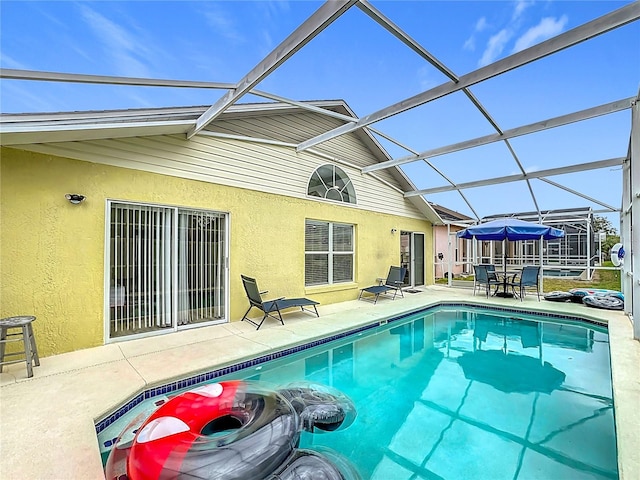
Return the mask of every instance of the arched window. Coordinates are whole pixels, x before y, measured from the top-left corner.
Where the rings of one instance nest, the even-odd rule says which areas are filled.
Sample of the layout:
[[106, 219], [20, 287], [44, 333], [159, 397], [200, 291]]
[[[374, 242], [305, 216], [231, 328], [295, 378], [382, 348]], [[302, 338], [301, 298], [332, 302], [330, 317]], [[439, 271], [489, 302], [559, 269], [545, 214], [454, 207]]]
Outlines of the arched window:
[[340, 168], [333, 165], [327, 164], [318, 168], [312, 175], [308, 185], [308, 195], [335, 201], [356, 204], [355, 190], [351, 181], [346, 173]]

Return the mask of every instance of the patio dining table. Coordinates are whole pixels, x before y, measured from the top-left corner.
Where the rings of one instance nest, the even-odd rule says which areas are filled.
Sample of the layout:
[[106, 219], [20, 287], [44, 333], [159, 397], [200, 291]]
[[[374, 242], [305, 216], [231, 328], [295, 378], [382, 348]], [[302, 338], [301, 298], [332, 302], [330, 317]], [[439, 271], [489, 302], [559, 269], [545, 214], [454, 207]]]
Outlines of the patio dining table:
[[507, 292], [508, 282], [509, 284], [509, 278], [514, 278], [517, 274], [521, 273], [522, 269], [497, 270], [497, 268], [495, 272], [498, 279], [501, 283], [502, 291], [500, 291], [500, 285], [495, 289], [494, 296], [509, 298], [513, 297], [515, 295], [513, 293]]

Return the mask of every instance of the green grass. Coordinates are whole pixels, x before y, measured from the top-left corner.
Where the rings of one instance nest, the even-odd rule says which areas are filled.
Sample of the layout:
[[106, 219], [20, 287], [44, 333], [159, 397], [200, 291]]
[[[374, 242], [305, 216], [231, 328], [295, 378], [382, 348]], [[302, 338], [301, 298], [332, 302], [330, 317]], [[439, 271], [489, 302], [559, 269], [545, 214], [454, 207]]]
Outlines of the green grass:
[[[544, 292], [557, 291], [567, 291], [573, 288], [588, 288], [607, 289], [621, 291], [621, 272], [617, 270], [597, 270], [593, 276], [592, 281], [570, 280], [566, 280], [551, 278], [545, 278], [543, 284]], [[609, 267], [613, 266], [611, 262], [604, 262], [602, 266]]]
[[[583, 288], [608, 289], [617, 291], [621, 291], [621, 272], [618, 270], [597, 270], [593, 276], [593, 280], [589, 281], [545, 277], [543, 283], [543, 292], [560, 291], [568, 291], [574, 288]], [[435, 284], [447, 284], [447, 279], [438, 279]], [[613, 267], [611, 262], [604, 262], [603, 267]], [[465, 279], [473, 282], [473, 277], [469, 276]]]

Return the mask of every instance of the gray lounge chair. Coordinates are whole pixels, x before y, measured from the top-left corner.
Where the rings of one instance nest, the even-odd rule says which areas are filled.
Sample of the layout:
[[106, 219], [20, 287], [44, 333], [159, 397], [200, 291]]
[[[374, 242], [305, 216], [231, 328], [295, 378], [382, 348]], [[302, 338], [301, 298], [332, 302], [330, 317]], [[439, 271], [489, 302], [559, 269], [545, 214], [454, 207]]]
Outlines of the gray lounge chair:
[[[294, 307], [299, 307], [304, 311], [315, 313], [318, 318], [319, 316], [316, 306], [319, 302], [304, 298], [294, 298], [288, 299], [284, 297], [266, 301], [263, 300], [261, 295], [267, 293], [267, 291], [260, 292], [258, 288], [256, 280], [245, 275], [241, 275], [245, 291], [250, 304], [249, 308], [243, 316], [242, 321], [246, 321], [254, 325], [259, 329], [268, 316], [280, 321], [284, 326], [284, 322], [281, 314], [281, 310]], [[246, 317], [253, 307], [260, 309], [264, 314], [261, 320], [257, 322]], [[313, 306], [313, 311], [304, 308]]]
[[397, 293], [400, 292], [400, 295], [404, 298], [402, 288], [407, 269], [404, 267], [391, 266], [387, 277], [384, 283], [368, 287], [361, 289], [358, 299], [363, 299], [363, 293], [374, 295], [374, 299], [373, 303], [376, 304], [380, 294], [385, 294], [390, 291], [393, 290], [393, 295], [392, 299], [395, 299]]

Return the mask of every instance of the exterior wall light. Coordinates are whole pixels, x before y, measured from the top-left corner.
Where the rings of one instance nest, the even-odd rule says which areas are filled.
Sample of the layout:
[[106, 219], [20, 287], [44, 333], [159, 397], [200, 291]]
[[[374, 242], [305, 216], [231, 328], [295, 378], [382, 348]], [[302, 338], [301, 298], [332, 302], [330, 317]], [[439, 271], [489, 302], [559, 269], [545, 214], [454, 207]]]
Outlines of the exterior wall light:
[[391, 230], [391, 234], [395, 234], [397, 231], [397, 229], [393, 228]]
[[66, 194], [65, 197], [69, 202], [76, 205], [84, 201], [86, 197], [84, 195], [78, 194]]

